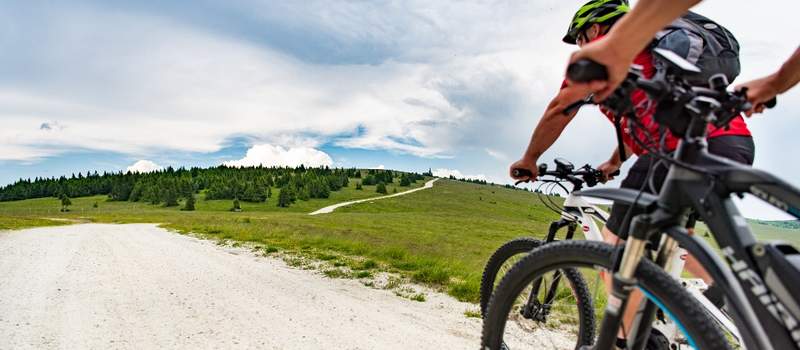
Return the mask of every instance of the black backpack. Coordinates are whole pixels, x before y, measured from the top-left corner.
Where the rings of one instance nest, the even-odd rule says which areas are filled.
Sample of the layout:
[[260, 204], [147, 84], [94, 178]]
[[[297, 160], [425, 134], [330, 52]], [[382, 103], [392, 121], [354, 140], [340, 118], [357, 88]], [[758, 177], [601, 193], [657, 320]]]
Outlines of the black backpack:
[[665, 48], [678, 54], [701, 69], [701, 73], [687, 79], [692, 85], [704, 86], [708, 85], [708, 80], [713, 74], [724, 73], [730, 83], [740, 74], [739, 49], [739, 43], [729, 30], [708, 18], [690, 11], [657, 33], [651, 47]]

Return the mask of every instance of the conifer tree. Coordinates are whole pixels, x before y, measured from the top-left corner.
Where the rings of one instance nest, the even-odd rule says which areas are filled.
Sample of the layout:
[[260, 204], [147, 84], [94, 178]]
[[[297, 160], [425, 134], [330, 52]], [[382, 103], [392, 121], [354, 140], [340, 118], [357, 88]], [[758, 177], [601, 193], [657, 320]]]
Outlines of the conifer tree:
[[377, 193], [386, 194], [387, 194], [387, 191], [385, 183], [381, 181], [377, 184], [376, 191]]
[[61, 211], [64, 212], [66, 212], [70, 210], [68, 208], [72, 203], [70, 199], [67, 195], [62, 193], [60, 197], [62, 208], [61, 206]]
[[195, 209], [195, 204], [196, 200], [194, 195], [193, 194], [189, 196], [188, 196], [185, 203], [183, 208], [181, 208], [181, 210], [188, 211], [194, 211]]
[[238, 199], [238, 198], [233, 200], [233, 206], [231, 209], [231, 211], [238, 212], [242, 211], [241, 206], [240, 208], [240, 203]]
[[291, 203], [291, 195], [289, 190], [288, 187], [285, 187], [280, 190], [278, 197], [278, 201], [277, 206], [280, 207], [289, 207]]

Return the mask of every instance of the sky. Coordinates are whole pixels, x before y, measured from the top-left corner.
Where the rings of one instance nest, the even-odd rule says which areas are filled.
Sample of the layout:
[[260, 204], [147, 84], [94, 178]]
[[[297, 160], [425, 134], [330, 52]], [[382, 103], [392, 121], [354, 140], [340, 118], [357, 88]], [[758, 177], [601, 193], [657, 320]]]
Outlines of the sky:
[[[508, 184], [507, 167], [521, 156], [541, 113], [560, 85], [567, 57], [575, 48], [560, 41], [573, 14], [584, 1], [545, 0], [529, 1], [223, 1], [0, 1], [0, 172], [0, 186], [19, 179], [94, 171], [150, 170], [168, 166], [264, 165], [319, 165], [425, 171]], [[695, 9], [729, 28], [741, 43], [742, 82], [773, 72], [798, 45], [795, 15], [800, 9], [800, 3], [792, 0], [771, 1], [766, 7], [739, 0], [707, 0]], [[798, 187], [800, 167], [792, 150], [800, 149], [797, 113], [800, 109], [800, 88], [781, 96], [776, 109], [748, 121], [757, 143], [756, 166], [774, 173]], [[597, 165], [608, 158], [615, 145], [613, 127], [592, 106], [585, 108], [541, 161], [563, 156], [577, 164]], [[747, 217], [779, 219], [778, 212], [749, 200], [739, 206]]]

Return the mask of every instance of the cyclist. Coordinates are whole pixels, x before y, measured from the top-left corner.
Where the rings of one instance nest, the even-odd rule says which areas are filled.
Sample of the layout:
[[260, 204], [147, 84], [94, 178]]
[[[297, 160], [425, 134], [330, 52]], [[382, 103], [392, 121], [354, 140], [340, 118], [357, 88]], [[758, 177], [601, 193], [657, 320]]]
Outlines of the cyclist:
[[[571, 95], [584, 96], [591, 92], [595, 92], [595, 101], [601, 101], [610, 95], [624, 79], [630, 65], [641, 51], [647, 47], [656, 33], [702, 0], [640, 0], [626, 16], [619, 21], [602, 40], [596, 40], [573, 53], [569, 62], [574, 62], [580, 59], [587, 58], [606, 66], [609, 77], [607, 81], [596, 81], [585, 84], [579, 83], [571, 84]], [[754, 106], [752, 110], [747, 112], [748, 117], [755, 112], [763, 111], [763, 103], [795, 86], [800, 80], [800, 48], [798, 48], [776, 73], [740, 85], [736, 88], [749, 87], [748, 99]]]
[[[637, 91], [631, 96], [636, 109], [637, 118], [644, 126], [643, 130], [634, 131], [627, 128], [623, 129], [623, 145], [626, 155], [638, 155], [637, 159], [620, 186], [624, 188], [642, 189], [650, 193], [659, 191], [668, 170], [667, 164], [657, 164], [645, 148], [635, 142], [634, 136], [643, 141], [648, 148], [661, 148], [661, 129], [653, 119], [655, 107], [643, 91]], [[536, 178], [538, 170], [536, 165], [539, 157], [554, 143], [568, 123], [574, 119], [577, 110], [564, 115], [564, 109], [572, 103], [585, 97], [585, 90], [569, 88], [565, 82], [557, 95], [549, 104], [535, 129], [523, 158], [511, 165], [512, 177], [518, 180], [532, 180]], [[627, 0], [591, 0], [578, 10], [563, 41], [582, 47], [603, 37], [628, 10]], [[754, 144], [743, 118], [739, 116], [731, 122], [729, 129], [709, 128], [709, 151], [741, 163], [751, 165], [754, 157]], [[607, 224], [602, 232], [607, 242], [614, 244], [622, 242], [628, 230], [624, 218], [641, 213], [635, 209], [627, 216], [630, 206], [614, 204]], [[644, 50], [634, 58], [633, 62], [643, 67], [645, 78], [651, 78], [655, 71], [651, 50]], [[607, 176], [619, 169], [622, 163], [619, 150], [614, 149], [610, 159], [597, 167]], [[711, 279], [693, 258], [688, 258], [686, 266], [689, 271], [710, 283]], [[659, 43], [689, 42], [683, 31], [673, 31], [660, 39]], [[668, 152], [676, 149], [678, 138], [664, 130], [663, 146]], [[626, 325], [633, 319], [635, 307], [642, 296], [632, 295], [626, 315]], [[533, 176], [514, 177], [513, 170], [520, 168], [529, 170]], [[653, 190], [647, 185], [649, 171], [652, 166]], [[610, 111], [600, 108], [608, 119], [612, 121], [616, 118]], [[621, 117], [622, 125], [627, 125], [626, 117]], [[619, 239], [615, 233], [622, 233]], [[620, 339], [620, 346], [625, 342]]]

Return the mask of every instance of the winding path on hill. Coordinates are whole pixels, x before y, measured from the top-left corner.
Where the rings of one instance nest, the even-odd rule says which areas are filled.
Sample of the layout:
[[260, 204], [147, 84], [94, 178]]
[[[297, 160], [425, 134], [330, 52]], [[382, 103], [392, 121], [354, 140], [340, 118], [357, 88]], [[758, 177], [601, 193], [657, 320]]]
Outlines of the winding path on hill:
[[435, 178], [428, 181], [421, 187], [389, 195], [369, 198], [345, 202], [340, 203], [322, 208], [311, 213], [308, 215], [314, 215], [330, 213], [336, 209], [342, 207], [354, 204], [376, 200], [400, 196], [409, 194], [418, 191], [428, 189], [433, 187], [433, 183], [440, 179], [439, 178]]
[[[438, 293], [428, 292], [424, 303], [395, 296], [393, 291], [369, 288], [352, 279], [329, 279], [318, 272], [289, 267], [281, 259], [256, 256], [247, 249], [218, 246], [212, 242], [170, 232], [151, 224], [80, 224], [0, 232], [0, 349], [475, 349], [480, 345], [481, 319], [466, 318], [463, 311], [477, 307]], [[544, 331], [535, 335], [519, 334], [514, 337], [530, 343], [530, 348], [569, 348], [563, 334]]]

